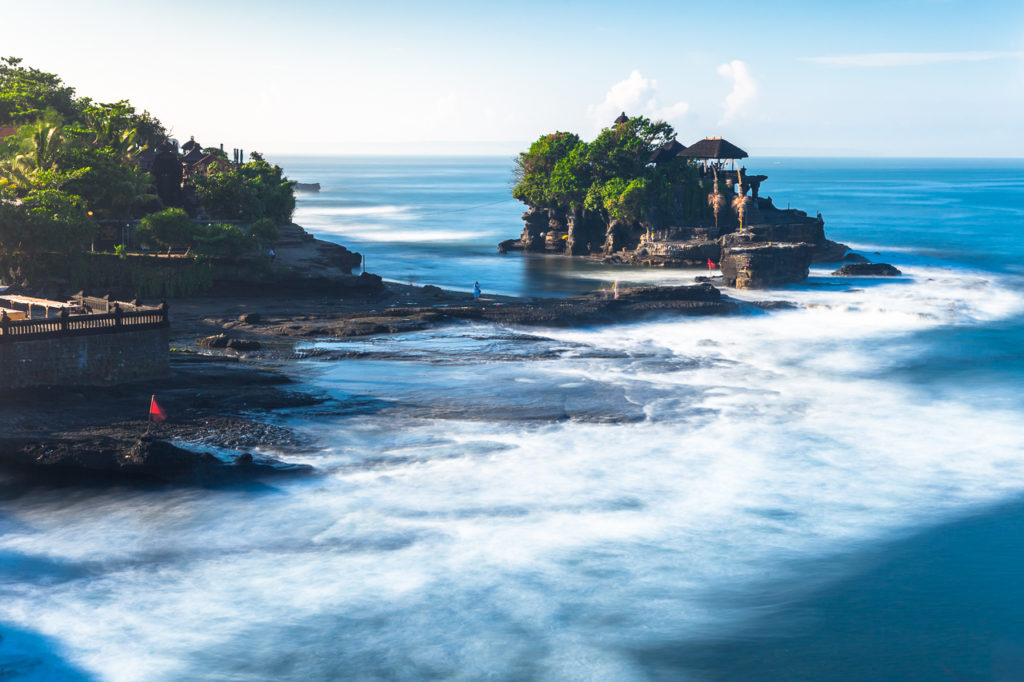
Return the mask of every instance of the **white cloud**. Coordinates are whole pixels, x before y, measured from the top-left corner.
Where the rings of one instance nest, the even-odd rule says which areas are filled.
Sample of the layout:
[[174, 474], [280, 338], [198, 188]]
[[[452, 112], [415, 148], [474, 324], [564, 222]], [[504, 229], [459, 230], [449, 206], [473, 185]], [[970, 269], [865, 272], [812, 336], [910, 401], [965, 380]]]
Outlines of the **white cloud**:
[[656, 120], [679, 120], [689, 112], [689, 103], [682, 101], [666, 106], [661, 106], [656, 96], [658, 85], [656, 80], [644, 77], [638, 70], [633, 70], [627, 78], [611, 86], [602, 103], [588, 106], [588, 115], [598, 127], [608, 127], [619, 113], [625, 112], [627, 116], [644, 115]]
[[459, 109], [459, 103], [457, 95], [453, 91], [435, 100], [434, 105], [434, 113], [438, 119], [446, 119], [455, 115]]
[[803, 60], [830, 66], [851, 67], [884, 67], [917, 66], [953, 62], [974, 62], [1001, 59], [1024, 59], [1024, 52], [973, 51], [963, 52], [907, 52], [871, 53], [831, 56], [823, 56], [803, 58]]
[[742, 114], [747, 107], [757, 96], [758, 87], [745, 62], [738, 60], [734, 60], [728, 63], [720, 65], [717, 70], [718, 74], [733, 81], [733, 88], [725, 100], [723, 115], [719, 123], [725, 124], [730, 122]]

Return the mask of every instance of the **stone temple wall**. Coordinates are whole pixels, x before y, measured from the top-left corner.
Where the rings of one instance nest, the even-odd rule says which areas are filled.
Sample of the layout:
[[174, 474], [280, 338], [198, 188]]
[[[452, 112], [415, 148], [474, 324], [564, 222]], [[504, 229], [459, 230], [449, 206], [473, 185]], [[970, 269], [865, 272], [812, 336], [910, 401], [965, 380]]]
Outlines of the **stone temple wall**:
[[0, 390], [40, 386], [108, 385], [163, 376], [169, 373], [169, 329], [165, 326], [160, 328], [4, 342], [0, 344]]

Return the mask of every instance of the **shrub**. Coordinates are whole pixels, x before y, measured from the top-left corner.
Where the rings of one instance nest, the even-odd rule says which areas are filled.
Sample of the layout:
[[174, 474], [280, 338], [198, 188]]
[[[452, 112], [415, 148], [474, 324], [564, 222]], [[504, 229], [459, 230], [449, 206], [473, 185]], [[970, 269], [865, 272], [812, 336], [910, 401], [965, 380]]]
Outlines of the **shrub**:
[[136, 231], [136, 237], [141, 244], [163, 248], [192, 246], [194, 236], [194, 225], [184, 210], [179, 208], [169, 208], [162, 211], [145, 216], [141, 221]]
[[262, 218], [254, 222], [250, 230], [250, 237], [260, 244], [272, 243], [277, 241], [280, 237], [280, 233], [274, 220], [267, 218]]

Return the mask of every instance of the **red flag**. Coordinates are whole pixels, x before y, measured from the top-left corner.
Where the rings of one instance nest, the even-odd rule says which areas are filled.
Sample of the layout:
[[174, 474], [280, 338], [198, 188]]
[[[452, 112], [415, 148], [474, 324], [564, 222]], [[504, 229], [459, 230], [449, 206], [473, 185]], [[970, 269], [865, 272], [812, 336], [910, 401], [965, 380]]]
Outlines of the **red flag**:
[[151, 398], [151, 402], [149, 410], [149, 415], [152, 420], [158, 422], [166, 420], [166, 415], [155, 400], [155, 394]]
[[716, 267], [714, 261], [713, 263], [712, 259], [708, 258], [707, 262], [709, 269], [713, 269]]

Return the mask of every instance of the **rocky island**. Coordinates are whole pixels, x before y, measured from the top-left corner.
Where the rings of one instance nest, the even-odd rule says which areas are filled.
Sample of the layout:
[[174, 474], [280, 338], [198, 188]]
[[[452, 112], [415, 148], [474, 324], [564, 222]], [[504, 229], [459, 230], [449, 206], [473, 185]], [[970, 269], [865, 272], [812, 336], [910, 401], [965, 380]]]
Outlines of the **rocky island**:
[[670, 125], [640, 117], [629, 118], [624, 113], [588, 144], [572, 133], [558, 132], [542, 137], [516, 160], [514, 196], [528, 205], [521, 237], [500, 243], [499, 252], [519, 251], [599, 258], [605, 262], [661, 267], [703, 267], [709, 263], [720, 267], [725, 285], [740, 288], [763, 288], [805, 280], [811, 263], [842, 261], [848, 247], [826, 239], [822, 215], [811, 218], [801, 210], [776, 208], [770, 197], [760, 197], [760, 187], [768, 176], [751, 174], [735, 163], [749, 154], [722, 138], [705, 138], [685, 148]]

